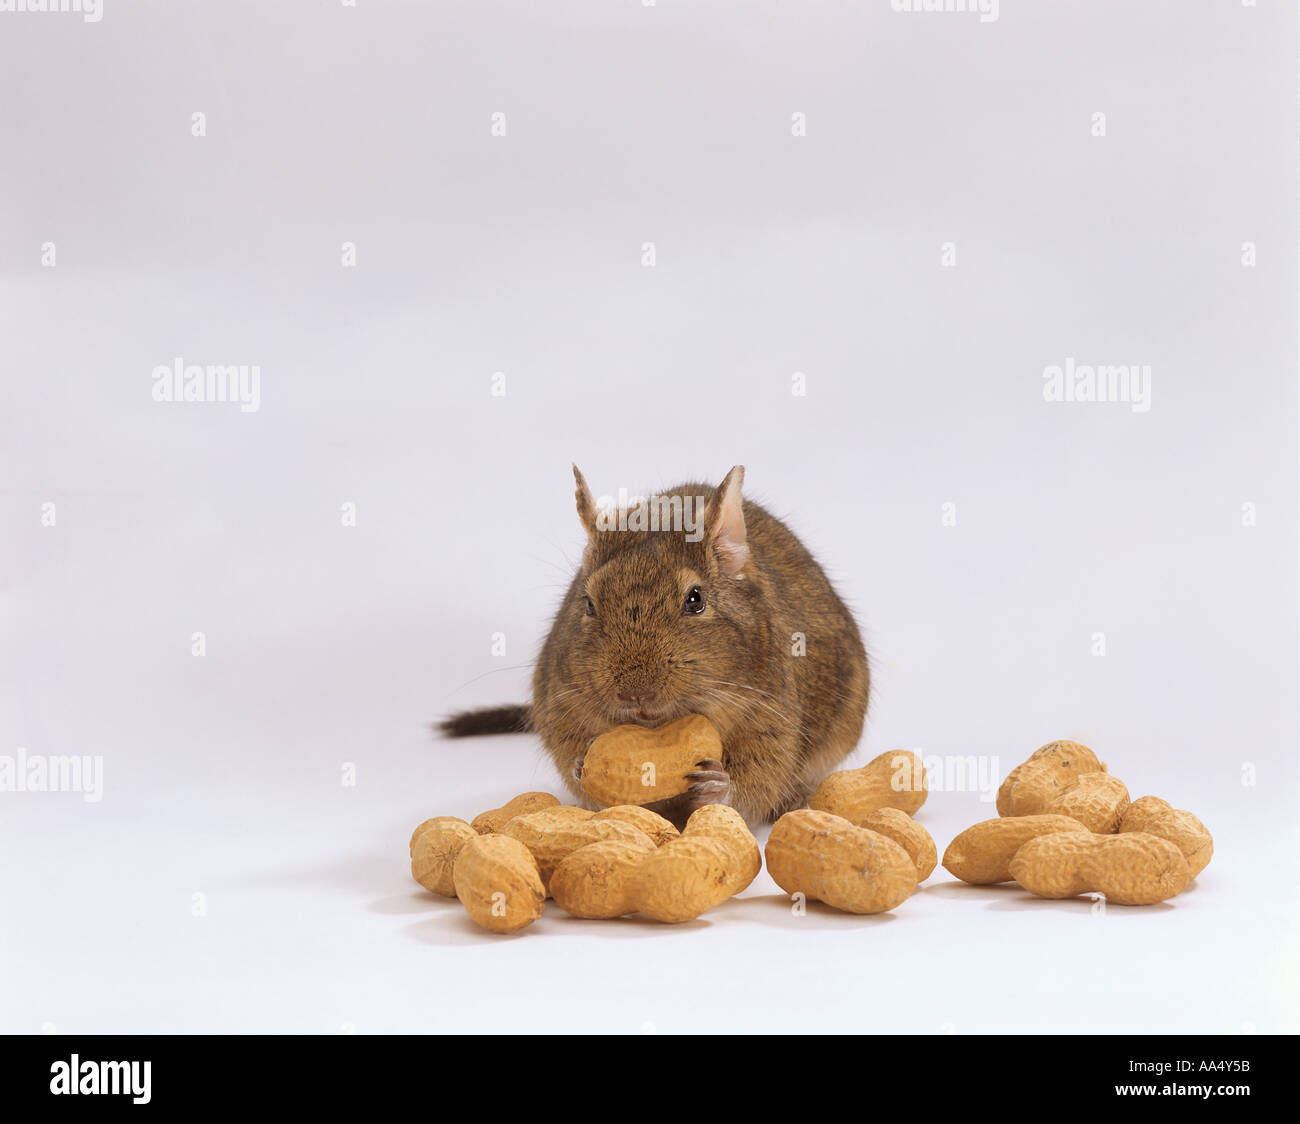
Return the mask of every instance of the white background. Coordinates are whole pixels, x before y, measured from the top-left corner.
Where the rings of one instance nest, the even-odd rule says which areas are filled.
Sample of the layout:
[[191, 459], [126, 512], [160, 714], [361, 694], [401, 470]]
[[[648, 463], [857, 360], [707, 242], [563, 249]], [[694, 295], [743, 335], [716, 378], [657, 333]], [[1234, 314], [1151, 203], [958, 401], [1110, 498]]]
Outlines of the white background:
[[[885, 0], [817, 4], [661, 3], [107, 2], [100, 24], [69, 14], [1, 13], [0, 369], [3, 373], [0, 753], [102, 755], [103, 801], [65, 793], [0, 793], [0, 1031], [243, 1031], [1268, 1031], [1297, 1030], [1296, 7], [1273, 2], [1003, 3], [999, 17], [894, 13]], [[597, 493], [644, 490], [747, 465], [747, 489], [800, 532], [859, 614], [875, 664], [875, 699], [857, 764], [890, 747], [997, 761], [997, 778], [1044, 741], [1068, 736], [1090, 744], [1131, 787], [1196, 811], [1216, 834], [1216, 858], [1189, 893], [1161, 907], [1107, 910], [955, 884], [943, 870], [892, 915], [860, 919], [817, 908], [798, 919], [764, 873], [741, 898], [684, 927], [574, 921], [556, 911], [514, 938], [492, 937], [409, 881], [407, 836], [428, 815], [474, 813], [556, 780], [532, 737], [439, 743], [427, 723], [451, 708], [525, 699], [531, 660], [580, 548], [568, 464], [576, 459]], [[1044, 402], [1042, 370], [1065, 361], [1151, 365], [1152, 408]], [[260, 366], [261, 408], [153, 402], [151, 371], [174, 361]], [[920, 816], [939, 843], [994, 811], [978, 791], [934, 792]]]

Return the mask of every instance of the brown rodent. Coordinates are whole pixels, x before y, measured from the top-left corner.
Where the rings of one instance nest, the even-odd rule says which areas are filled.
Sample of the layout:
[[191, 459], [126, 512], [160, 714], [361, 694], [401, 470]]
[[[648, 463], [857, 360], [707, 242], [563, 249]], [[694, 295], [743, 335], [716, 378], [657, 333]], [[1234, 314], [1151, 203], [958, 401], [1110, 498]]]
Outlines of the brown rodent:
[[536, 663], [531, 707], [500, 707], [454, 715], [441, 725], [449, 736], [531, 729], [538, 734], [573, 796], [585, 800], [578, 778], [584, 754], [594, 737], [622, 723], [656, 726], [684, 714], [702, 713], [716, 725], [722, 737], [722, 762], [701, 762], [691, 791], [658, 809], [678, 822], [703, 803], [728, 802], [753, 824], [803, 806], [819, 781], [851, 752], [861, 736], [869, 692], [869, 669], [858, 627], [811, 554], [781, 521], [741, 495], [744, 467], [735, 466], [717, 488], [687, 483], [647, 502], [680, 500], [677, 510], [695, 517], [651, 523], [645, 502], [638, 510], [651, 529], [637, 529], [636, 506], [621, 509], [623, 520], [598, 510], [582, 475], [575, 466], [577, 509], [588, 538], [581, 565], [569, 587]]

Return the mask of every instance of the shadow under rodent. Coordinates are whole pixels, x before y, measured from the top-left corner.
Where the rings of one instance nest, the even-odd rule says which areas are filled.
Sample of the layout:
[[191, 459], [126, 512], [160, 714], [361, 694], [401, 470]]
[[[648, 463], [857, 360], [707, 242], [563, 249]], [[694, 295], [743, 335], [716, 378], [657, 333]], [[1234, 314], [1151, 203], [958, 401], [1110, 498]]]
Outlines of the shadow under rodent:
[[619, 509], [598, 509], [582, 475], [575, 466], [577, 511], [587, 537], [581, 564], [564, 597], [535, 666], [532, 705], [486, 708], [453, 715], [439, 725], [447, 736], [534, 731], [555, 763], [563, 782], [577, 800], [586, 801], [578, 779], [584, 754], [594, 738], [618, 725], [633, 723], [653, 727], [687, 714], [705, 714], [722, 734], [722, 761], [702, 763], [687, 794], [652, 806], [680, 824], [697, 806], [719, 802], [731, 804], [752, 824], [803, 806], [819, 782], [854, 749], [861, 735], [869, 692], [868, 662], [856, 622], [811, 554], [782, 521], [742, 496], [743, 466], [734, 467], [718, 487], [688, 483]]

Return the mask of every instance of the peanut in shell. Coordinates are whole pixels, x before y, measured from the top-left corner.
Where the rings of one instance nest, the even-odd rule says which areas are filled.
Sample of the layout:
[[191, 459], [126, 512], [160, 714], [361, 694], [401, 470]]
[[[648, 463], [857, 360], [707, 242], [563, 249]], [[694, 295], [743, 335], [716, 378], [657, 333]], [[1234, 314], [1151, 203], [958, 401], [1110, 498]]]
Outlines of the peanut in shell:
[[656, 846], [660, 846], [681, 834], [674, 824], [662, 816], [640, 805], [615, 805], [596, 812], [589, 818], [596, 822], [614, 820], [625, 823], [645, 833], [653, 841]]
[[858, 821], [857, 826], [869, 829], [892, 839], [906, 850], [917, 868], [918, 883], [926, 880], [933, 872], [938, 862], [937, 847], [933, 838], [925, 828], [899, 809], [891, 808], [881, 808]]
[[516, 817], [504, 825], [501, 834], [517, 840], [527, 847], [536, 861], [544, 885], [548, 885], [556, 868], [562, 860], [574, 851], [591, 843], [607, 839], [631, 842], [648, 838], [643, 832], [627, 823], [612, 819], [597, 821], [594, 815], [585, 819], [575, 819], [565, 812], [549, 809]]
[[630, 897], [638, 911], [655, 920], [667, 923], [680, 923], [694, 919], [733, 896], [738, 861], [731, 842], [721, 836], [700, 834], [683, 836], [666, 844], [647, 856], [637, 867], [629, 888]]
[[481, 835], [477, 834], [462, 847], [456, 860], [454, 872], [454, 890], [472, 920], [484, 928], [497, 933], [512, 933], [528, 925], [541, 916], [546, 895], [536, 862], [526, 846], [517, 840], [497, 833]]
[[1213, 838], [1202, 822], [1192, 813], [1174, 808], [1165, 800], [1152, 796], [1144, 796], [1133, 802], [1125, 812], [1119, 828], [1120, 833], [1137, 831], [1152, 834], [1168, 840], [1178, 846], [1188, 863], [1192, 878], [1197, 877], [1209, 863], [1213, 854]]
[[976, 824], [962, 832], [950, 842], [943, 856], [943, 867], [957, 878], [970, 884], [985, 885], [1011, 881], [1010, 863], [1019, 849], [1030, 840], [1042, 835], [1065, 831], [1088, 832], [1087, 828], [1076, 820], [1060, 815], [1036, 815], [990, 819]]
[[698, 808], [688, 819], [682, 833], [683, 837], [713, 836], [725, 840], [732, 851], [733, 859], [730, 881], [733, 895], [741, 892], [751, 884], [762, 868], [762, 854], [755, 838], [741, 814], [729, 805], [713, 804]]
[[893, 909], [904, 901], [917, 886], [917, 867], [906, 850], [892, 839], [824, 811], [804, 809], [785, 813], [772, 828], [765, 850], [767, 869], [778, 885], [789, 894], [799, 893], [843, 911], [869, 915]]
[[1063, 740], [1048, 743], [1037, 750], [1024, 762], [1013, 769], [1000, 786], [996, 800], [996, 810], [1001, 817], [1048, 814], [1050, 802], [1079, 777], [1088, 773], [1106, 771], [1106, 767], [1088, 747], [1076, 742]]
[[478, 834], [471, 825], [455, 817], [434, 817], [418, 826], [410, 841], [411, 872], [414, 879], [427, 890], [444, 896], [455, 897], [454, 882], [454, 867], [460, 851], [467, 842]]
[[1020, 848], [1009, 865], [1014, 880], [1031, 893], [1048, 898], [1067, 898], [1086, 893], [1101, 893], [1108, 902], [1125, 905], [1146, 905], [1161, 902], [1180, 894], [1192, 877], [1186, 858], [1175, 844], [1148, 833], [1134, 832], [1109, 835], [1075, 832], [1059, 832], [1036, 837]]
[[1115, 834], [1119, 829], [1120, 823], [1130, 803], [1128, 789], [1118, 778], [1104, 772], [1094, 772], [1081, 775], [1048, 803], [1047, 813], [1067, 816], [1081, 823], [1091, 831], [1101, 834]]
[[632, 876], [648, 855], [657, 850], [649, 836], [636, 840], [603, 840], [578, 848], [560, 862], [550, 880], [549, 890], [556, 903], [573, 916], [592, 919], [610, 919], [634, 912], [636, 907], [630, 891]]
[[480, 834], [499, 832], [504, 824], [514, 817], [559, 805], [560, 801], [552, 794], [541, 792], [528, 792], [516, 796], [501, 807], [480, 813], [471, 821], [471, 825]]
[[762, 857], [756, 840], [741, 815], [731, 807], [719, 804], [703, 806], [691, 814], [679, 838], [671, 839], [639, 863], [629, 879], [627, 901], [641, 914], [665, 923], [679, 923], [696, 918], [747, 888], [761, 869]]
[[650, 803], [685, 793], [692, 785], [688, 777], [703, 760], [720, 760], [722, 755], [721, 738], [715, 726], [703, 715], [688, 715], [653, 729], [635, 725], [621, 725], [594, 739], [585, 755], [581, 775], [582, 788], [596, 804], [603, 806]]
[[830, 813], [855, 823], [871, 813], [885, 807], [897, 808], [912, 817], [926, 801], [928, 783], [920, 754], [910, 751], [896, 750], [883, 753], [861, 768], [833, 772], [824, 779], [810, 798], [808, 804], [811, 809]]

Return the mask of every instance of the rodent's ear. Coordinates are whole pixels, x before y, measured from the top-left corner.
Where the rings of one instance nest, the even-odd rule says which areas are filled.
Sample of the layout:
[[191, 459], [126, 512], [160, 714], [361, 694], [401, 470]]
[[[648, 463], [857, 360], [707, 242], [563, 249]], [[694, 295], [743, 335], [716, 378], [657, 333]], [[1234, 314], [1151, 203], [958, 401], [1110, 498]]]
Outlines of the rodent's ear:
[[722, 571], [729, 577], [740, 577], [750, 556], [744, 519], [742, 489], [744, 467], [737, 465], [730, 470], [711, 498], [706, 508], [704, 522], [709, 542], [715, 552]]
[[577, 466], [573, 463], [572, 468], [576, 484], [575, 498], [578, 516], [584, 528], [589, 534], [594, 530], [597, 510], [585, 478]]
[[585, 478], [574, 463], [572, 467], [576, 485], [575, 497], [578, 516], [586, 534], [587, 540], [582, 559], [582, 568], [587, 571], [591, 567], [598, 510], [593, 500]]

